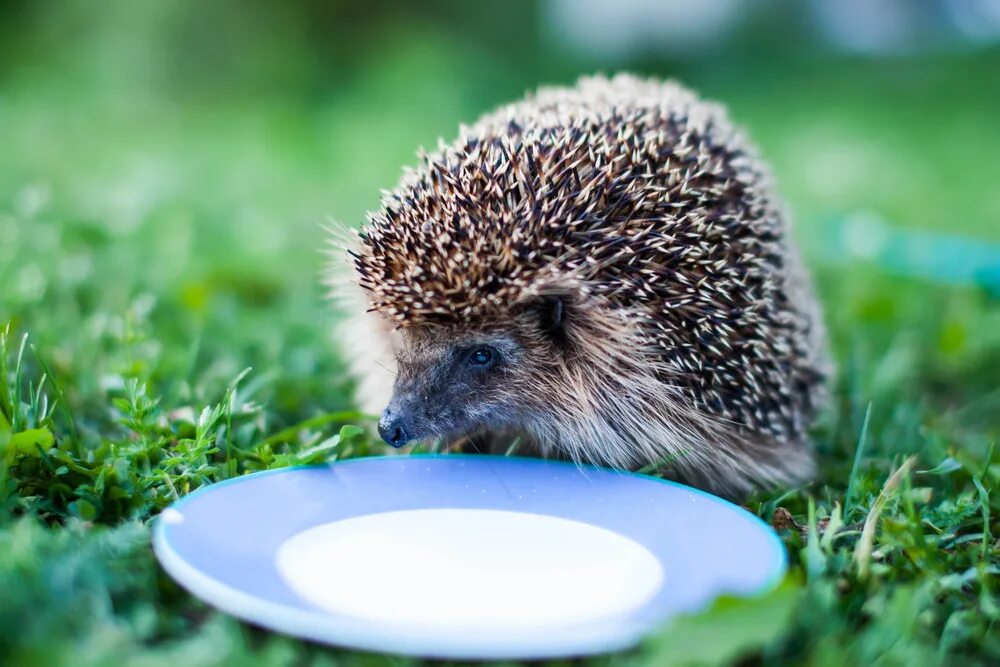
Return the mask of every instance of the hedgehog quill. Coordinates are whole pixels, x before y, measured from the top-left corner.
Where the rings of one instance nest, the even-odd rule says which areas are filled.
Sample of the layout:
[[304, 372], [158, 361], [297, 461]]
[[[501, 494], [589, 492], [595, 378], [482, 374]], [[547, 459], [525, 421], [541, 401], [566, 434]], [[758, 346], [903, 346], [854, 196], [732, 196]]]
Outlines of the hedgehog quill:
[[764, 163], [718, 105], [706, 102], [676, 83], [622, 76], [582, 78], [574, 87], [543, 88], [527, 98], [494, 111], [421, 160], [382, 201], [349, 250], [350, 279], [336, 283], [335, 292], [353, 312], [341, 333], [357, 381], [360, 407], [381, 414], [379, 433], [392, 446], [428, 439], [473, 440], [480, 450], [504, 446], [518, 437], [539, 454], [628, 469], [664, 464], [667, 475], [723, 495], [738, 496], [755, 487], [802, 482], [814, 471], [807, 429], [825, 400], [829, 365], [820, 311], [790, 235], [788, 218]]

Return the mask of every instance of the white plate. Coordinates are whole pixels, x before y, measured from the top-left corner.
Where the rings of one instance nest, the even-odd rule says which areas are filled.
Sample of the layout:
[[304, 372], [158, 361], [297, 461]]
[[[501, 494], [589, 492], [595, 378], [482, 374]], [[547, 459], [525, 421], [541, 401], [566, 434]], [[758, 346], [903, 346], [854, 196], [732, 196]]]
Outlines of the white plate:
[[367, 650], [449, 658], [539, 658], [604, 652], [629, 647], [676, 613], [698, 610], [723, 593], [750, 595], [776, 585], [786, 567], [784, 548], [773, 531], [756, 517], [723, 500], [691, 488], [648, 477], [537, 459], [448, 455], [357, 459], [328, 466], [285, 469], [237, 478], [196, 491], [163, 512], [154, 529], [154, 548], [165, 569], [191, 592], [223, 610], [258, 625], [316, 641]]

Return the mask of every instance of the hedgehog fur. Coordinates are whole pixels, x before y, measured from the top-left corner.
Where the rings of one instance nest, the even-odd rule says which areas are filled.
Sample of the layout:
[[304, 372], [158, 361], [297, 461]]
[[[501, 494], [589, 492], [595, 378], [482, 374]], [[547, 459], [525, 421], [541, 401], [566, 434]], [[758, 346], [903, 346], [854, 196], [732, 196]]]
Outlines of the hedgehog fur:
[[[809, 281], [790, 238], [788, 217], [755, 150], [730, 123], [723, 107], [703, 101], [676, 83], [621, 76], [583, 78], [573, 87], [543, 88], [528, 98], [492, 112], [421, 160], [383, 200], [349, 251], [353, 279], [336, 290], [357, 313], [342, 330], [363, 409], [378, 410], [406, 399], [420, 438], [443, 436], [454, 440], [473, 433], [525, 439], [541, 453], [628, 469], [659, 466], [680, 480], [735, 497], [754, 487], [802, 481], [813, 472], [806, 431], [825, 398], [824, 383], [829, 373], [822, 323]], [[485, 339], [501, 361], [493, 380], [465, 375], [453, 380], [455, 350]], [[434, 409], [418, 400], [436, 392], [448, 392], [448, 381], [463, 389]]]

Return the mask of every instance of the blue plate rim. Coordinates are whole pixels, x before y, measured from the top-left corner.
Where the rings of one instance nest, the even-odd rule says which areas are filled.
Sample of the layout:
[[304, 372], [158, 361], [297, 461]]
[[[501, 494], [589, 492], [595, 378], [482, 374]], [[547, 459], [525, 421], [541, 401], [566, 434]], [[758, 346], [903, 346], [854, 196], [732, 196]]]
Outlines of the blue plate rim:
[[[579, 470], [590, 470], [648, 480], [690, 492], [722, 505], [758, 525], [767, 536], [772, 547], [773, 565], [765, 583], [755, 592], [741, 597], [756, 597], [775, 589], [788, 570], [788, 553], [778, 533], [762, 519], [748, 510], [728, 500], [688, 485], [643, 473], [617, 470], [596, 465], [532, 457], [466, 453], [417, 453], [366, 456], [319, 464], [302, 465], [259, 471], [226, 479], [200, 487], [174, 501], [153, 520], [151, 541], [153, 550], [162, 567], [184, 589], [207, 604], [237, 618], [273, 631], [327, 645], [380, 653], [437, 658], [481, 660], [487, 652], [490, 659], [542, 659], [612, 652], [633, 647], [650, 631], [648, 627], [623, 628], [615, 625], [615, 632], [603, 633], [596, 626], [588, 642], [574, 640], [561, 643], [552, 636], [547, 643], [532, 646], [522, 641], [505, 648], [505, 641], [487, 648], [481, 645], [449, 647], [446, 651], [431, 652], [415, 637], [389, 639], [350, 619], [320, 612], [306, 611], [264, 599], [223, 583], [191, 565], [171, 548], [165, 533], [170, 522], [163, 515], [170, 509], [178, 511], [189, 502], [204, 494], [232, 484], [242, 483], [261, 477], [304, 470], [322, 470], [340, 466], [381, 460], [442, 459], [499, 460], [556, 465]], [[336, 638], [330, 631], [333, 620], [351, 636], [338, 631]], [[214, 595], [204, 596], [203, 591], [212, 591]]]

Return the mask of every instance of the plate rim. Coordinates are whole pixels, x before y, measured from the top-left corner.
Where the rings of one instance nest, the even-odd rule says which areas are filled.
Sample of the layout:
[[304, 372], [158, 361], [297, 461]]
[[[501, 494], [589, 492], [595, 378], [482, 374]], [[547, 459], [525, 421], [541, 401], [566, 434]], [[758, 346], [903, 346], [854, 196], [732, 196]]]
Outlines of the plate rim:
[[[532, 464], [548, 464], [580, 470], [591, 470], [653, 481], [699, 495], [735, 511], [763, 529], [771, 546], [773, 564], [765, 582], [757, 590], [739, 597], [752, 598], [765, 594], [779, 585], [788, 568], [788, 554], [783, 542], [772, 526], [745, 508], [709, 492], [674, 481], [642, 473], [617, 470], [596, 465], [532, 457], [466, 453], [418, 453], [365, 456], [326, 463], [302, 465], [252, 472], [203, 486], [175, 500], [158, 514], [153, 521], [151, 540], [153, 552], [162, 567], [180, 586], [203, 602], [236, 618], [269, 630], [329, 646], [388, 654], [450, 659], [541, 659], [599, 654], [633, 647], [654, 629], [641, 623], [630, 628], [621, 624], [612, 624], [616, 631], [601, 633], [601, 623], [594, 627], [595, 632], [585, 640], [551, 641], [532, 644], [523, 637], [512, 643], [510, 637], [487, 646], [483, 643], [457, 643], [446, 650], [431, 650], [418, 639], [397, 636], [390, 638], [366, 628], [365, 622], [345, 616], [299, 609], [279, 602], [273, 602], [223, 583], [190, 564], [171, 547], [166, 535], [170, 522], [170, 510], [182, 513], [182, 507], [201, 495], [232, 484], [244, 483], [260, 477], [306, 470], [323, 470], [349, 464], [387, 460], [396, 461], [438, 459], [500, 460]], [[331, 620], [338, 621], [341, 627], [336, 636], [331, 632]]]

